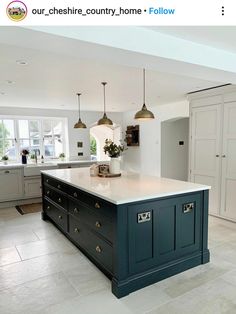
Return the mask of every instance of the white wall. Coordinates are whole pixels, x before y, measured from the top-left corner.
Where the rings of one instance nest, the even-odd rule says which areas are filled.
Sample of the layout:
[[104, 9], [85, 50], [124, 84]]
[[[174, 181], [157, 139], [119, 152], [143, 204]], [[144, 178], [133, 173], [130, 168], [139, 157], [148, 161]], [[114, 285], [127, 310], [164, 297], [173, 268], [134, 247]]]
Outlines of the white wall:
[[185, 117], [189, 117], [189, 105], [188, 101], [172, 103], [149, 109], [155, 114], [155, 119], [150, 121], [145, 121], [139, 122], [133, 119], [135, 112], [130, 112], [124, 113], [123, 118], [123, 132], [125, 132], [127, 125], [131, 125], [140, 124], [140, 147], [129, 147], [125, 153], [123, 159], [124, 160], [123, 167], [126, 170], [137, 171], [141, 173], [152, 175], [160, 176], [161, 172], [161, 122], [169, 119]]
[[[78, 112], [69, 110], [53, 110], [21, 108], [6, 107], [2, 107], [0, 110], [0, 115], [10, 115], [24, 117], [28, 116], [49, 117], [59, 117], [66, 118], [68, 127], [68, 144], [67, 142], [68, 150], [67, 154], [70, 160], [85, 159], [90, 159], [90, 128], [98, 119], [102, 117], [103, 112], [91, 112], [87, 111], [81, 112], [81, 117], [83, 122], [87, 125], [87, 129], [74, 129], [74, 125], [78, 118]], [[107, 113], [109, 118], [116, 123], [122, 125], [122, 113]], [[83, 148], [77, 148], [77, 142], [83, 142]], [[78, 157], [78, 152], [83, 152], [83, 157]]]
[[[188, 177], [188, 157], [189, 125], [189, 118], [180, 118], [182, 119], [163, 121], [161, 124], [161, 176], [164, 177], [180, 180], [187, 181]], [[179, 145], [179, 141], [183, 141], [185, 145]]]

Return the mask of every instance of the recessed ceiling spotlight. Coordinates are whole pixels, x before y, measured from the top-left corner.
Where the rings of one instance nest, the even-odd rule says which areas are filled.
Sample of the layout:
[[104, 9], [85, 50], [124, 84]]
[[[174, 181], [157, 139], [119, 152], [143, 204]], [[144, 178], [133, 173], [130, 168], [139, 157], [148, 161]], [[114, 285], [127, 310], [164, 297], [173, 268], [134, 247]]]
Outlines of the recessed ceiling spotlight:
[[20, 65], [24, 66], [28, 64], [25, 60], [16, 60], [16, 62], [19, 66]]

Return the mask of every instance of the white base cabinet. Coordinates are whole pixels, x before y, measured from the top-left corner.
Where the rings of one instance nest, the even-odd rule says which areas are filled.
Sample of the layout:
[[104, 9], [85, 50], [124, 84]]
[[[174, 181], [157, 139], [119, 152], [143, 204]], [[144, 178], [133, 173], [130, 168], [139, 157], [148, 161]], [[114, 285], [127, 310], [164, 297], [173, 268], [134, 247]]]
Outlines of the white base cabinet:
[[26, 177], [24, 178], [25, 192], [25, 198], [29, 198], [40, 197], [42, 196], [41, 183], [41, 177]]
[[22, 199], [24, 195], [23, 180], [23, 169], [21, 168], [19, 169], [8, 169], [0, 170], [0, 202], [9, 201], [17, 199]]
[[225, 218], [236, 221], [236, 88], [232, 86], [227, 87], [217, 88], [207, 91], [196, 93], [190, 96], [190, 180], [193, 182], [206, 184], [211, 186], [209, 201], [209, 213], [215, 215]]

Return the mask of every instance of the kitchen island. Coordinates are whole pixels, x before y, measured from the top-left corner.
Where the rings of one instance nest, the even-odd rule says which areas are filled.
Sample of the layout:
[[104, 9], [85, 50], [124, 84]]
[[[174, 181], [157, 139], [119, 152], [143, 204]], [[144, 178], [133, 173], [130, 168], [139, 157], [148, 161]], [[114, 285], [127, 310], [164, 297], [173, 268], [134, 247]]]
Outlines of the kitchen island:
[[209, 252], [207, 244], [208, 230], [208, 200], [209, 186], [168, 179], [142, 175], [135, 173], [124, 173], [118, 178], [110, 178], [90, 177], [89, 168], [67, 169], [42, 171], [43, 203], [42, 218], [51, 220], [63, 233], [112, 280], [112, 292], [119, 298], [124, 296], [136, 290], [191, 268], [209, 262]]

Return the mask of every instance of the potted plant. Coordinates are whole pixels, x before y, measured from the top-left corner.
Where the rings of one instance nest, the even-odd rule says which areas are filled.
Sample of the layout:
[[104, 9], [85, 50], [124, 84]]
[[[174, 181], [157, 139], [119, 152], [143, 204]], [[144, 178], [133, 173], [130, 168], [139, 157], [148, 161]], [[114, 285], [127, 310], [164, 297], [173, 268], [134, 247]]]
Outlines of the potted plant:
[[65, 153], [61, 152], [63, 153], [60, 153], [59, 157], [61, 161], [64, 161], [65, 159]]
[[30, 154], [30, 156], [31, 162], [36, 164], [37, 162], [36, 155], [34, 153]]
[[5, 156], [2, 156], [2, 161], [3, 161], [6, 166], [7, 164], [7, 160], [8, 162], [9, 158], [7, 155], [3, 155]]
[[109, 157], [111, 157], [109, 172], [112, 174], [120, 174], [120, 162], [119, 158], [121, 154], [124, 150], [124, 145], [119, 145], [115, 144], [112, 140], [108, 139], [106, 139], [105, 142], [104, 151], [106, 155], [107, 153]]
[[21, 152], [22, 160], [22, 164], [27, 164], [27, 156], [29, 155], [29, 151], [27, 149], [23, 149]]

